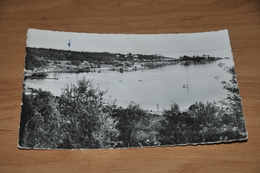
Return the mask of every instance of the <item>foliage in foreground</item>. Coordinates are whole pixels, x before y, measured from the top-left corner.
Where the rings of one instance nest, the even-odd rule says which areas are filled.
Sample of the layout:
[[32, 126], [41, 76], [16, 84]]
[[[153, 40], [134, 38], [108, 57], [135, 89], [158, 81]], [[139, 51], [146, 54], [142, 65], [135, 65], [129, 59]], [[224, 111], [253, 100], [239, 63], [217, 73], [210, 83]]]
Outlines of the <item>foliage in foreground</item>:
[[84, 79], [79, 81], [77, 86], [73, 85], [65, 87], [60, 98], [53, 96], [50, 92], [38, 90], [34, 91], [34, 94], [28, 95], [23, 95], [23, 101], [21, 117], [21, 135], [22, 139], [19, 144], [24, 147], [45, 148], [95, 148], [114, 147], [114, 140], [119, 134], [117, 129], [115, 128], [117, 121], [111, 117], [111, 115], [107, 112], [102, 111], [103, 105], [102, 97], [104, 92], [93, 88], [90, 81]]
[[192, 105], [186, 110], [180, 110], [176, 103], [172, 104], [170, 109], [166, 110], [160, 115], [152, 114], [142, 109], [138, 104], [132, 103], [126, 108], [119, 107], [114, 104], [106, 104], [103, 100], [103, 96], [105, 92], [92, 87], [91, 81], [85, 79], [79, 80], [77, 85], [66, 86], [63, 90], [61, 97], [55, 97], [49, 91], [35, 90], [33, 94], [27, 95], [23, 94], [23, 103], [22, 107], [19, 144], [21, 147], [36, 148], [105, 148], [128, 147], [156, 146], [163, 145], [189, 144], [198, 143], [224, 141], [246, 138], [246, 132], [240, 97], [234, 70], [234, 68], [227, 68], [227, 72], [231, 73], [233, 77], [228, 83], [222, 82], [224, 89], [230, 91], [227, 98], [217, 102], [206, 102], [208, 103], [197, 102]]

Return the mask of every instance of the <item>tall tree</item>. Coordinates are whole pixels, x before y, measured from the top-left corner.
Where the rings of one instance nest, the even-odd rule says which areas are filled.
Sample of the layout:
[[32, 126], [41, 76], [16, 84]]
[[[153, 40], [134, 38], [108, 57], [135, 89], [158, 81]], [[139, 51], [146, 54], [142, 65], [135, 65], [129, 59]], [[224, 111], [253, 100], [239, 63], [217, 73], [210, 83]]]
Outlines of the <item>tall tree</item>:
[[145, 144], [144, 140], [145, 141], [151, 138], [149, 132], [152, 131], [146, 128], [149, 127], [150, 123], [149, 119], [148, 114], [145, 110], [141, 109], [139, 104], [132, 103], [128, 104], [130, 105], [126, 108], [127, 109], [121, 108], [114, 109], [113, 113], [113, 117], [117, 118], [119, 122], [117, 126], [120, 132], [120, 134], [118, 138], [122, 141], [122, 147], [139, 147]]
[[77, 85], [68, 85], [63, 89], [60, 100], [60, 104], [59, 108], [62, 118], [65, 123], [64, 125], [65, 141], [64, 145], [68, 145], [74, 148], [89, 148], [110, 147], [110, 143], [119, 134], [115, 128], [117, 122], [111, 117], [109, 113], [103, 111], [104, 103], [103, 96], [106, 92], [93, 87], [90, 81], [84, 78], [78, 81]]
[[57, 103], [55, 98], [49, 91], [44, 91], [40, 90], [34, 90], [34, 94], [28, 95], [23, 94], [23, 101], [21, 117], [21, 129], [20, 133], [23, 133], [19, 136], [23, 137], [20, 140], [20, 146], [24, 147], [35, 148], [57, 148], [61, 140], [61, 132], [60, 125], [62, 124], [62, 120], [60, 116], [59, 112], [57, 108]]

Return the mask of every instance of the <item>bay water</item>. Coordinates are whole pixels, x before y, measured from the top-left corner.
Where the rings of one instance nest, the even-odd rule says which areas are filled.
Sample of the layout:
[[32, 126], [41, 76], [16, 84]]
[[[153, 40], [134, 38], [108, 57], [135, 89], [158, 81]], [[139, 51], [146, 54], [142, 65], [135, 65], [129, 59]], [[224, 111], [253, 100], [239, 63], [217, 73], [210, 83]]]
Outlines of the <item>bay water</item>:
[[[223, 68], [218, 66], [219, 63], [224, 63], [232, 66], [233, 61], [229, 59], [225, 59], [203, 64], [196, 64], [184, 65], [180, 64], [170, 65], [152, 69], [147, 69], [121, 73], [116, 71], [102, 70], [101, 73], [94, 72], [86, 73], [48, 73], [48, 78], [58, 78], [58, 80], [52, 79], [44, 79], [40, 80], [30, 79], [26, 79], [24, 83], [26, 87], [37, 88], [41, 88], [49, 91], [56, 96], [60, 96], [62, 87], [63, 88], [68, 84], [76, 84], [79, 79], [85, 78], [91, 80], [94, 87], [97, 87], [101, 90], [108, 90], [104, 97], [104, 98], [107, 103], [112, 103], [115, 99], [118, 106], [127, 107], [132, 101], [139, 105], [146, 110], [161, 111], [164, 109], [169, 109], [172, 103], [176, 102], [181, 109], [186, 109], [197, 101], [208, 102], [217, 101], [226, 98], [228, 92], [224, 88], [220, 81], [229, 81], [232, 76], [224, 71]], [[190, 87], [183, 87], [183, 85], [187, 85], [188, 83]]]

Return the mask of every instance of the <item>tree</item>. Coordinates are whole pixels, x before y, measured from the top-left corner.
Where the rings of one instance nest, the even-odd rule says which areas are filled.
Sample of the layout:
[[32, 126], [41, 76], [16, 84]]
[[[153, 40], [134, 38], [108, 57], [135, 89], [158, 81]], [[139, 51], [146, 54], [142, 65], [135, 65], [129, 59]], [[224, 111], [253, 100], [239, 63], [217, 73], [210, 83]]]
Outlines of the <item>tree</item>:
[[34, 148], [99, 148], [107, 148], [114, 147], [118, 141], [115, 141], [119, 133], [116, 127], [118, 121], [111, 117], [111, 111], [103, 111], [104, 104], [102, 96], [106, 93], [97, 89], [93, 88], [92, 83], [84, 78], [79, 80], [77, 85], [66, 86], [63, 90], [61, 96], [57, 98], [47, 91], [38, 90], [34, 90], [32, 94], [28, 95], [23, 94], [23, 101], [21, 117], [21, 124], [19, 145], [23, 147]]
[[101, 123], [98, 131], [92, 133], [95, 138], [99, 143], [99, 147], [104, 148], [111, 148], [119, 145], [117, 144], [122, 142], [115, 139], [119, 136], [119, 132], [116, 128], [117, 123], [118, 125], [118, 121], [110, 116], [110, 114], [102, 112], [99, 117], [100, 123]]
[[24, 147], [35, 148], [56, 148], [61, 139], [60, 126], [62, 121], [58, 110], [57, 109], [57, 103], [55, 97], [49, 92], [40, 90], [34, 90], [34, 93], [30, 95], [23, 94], [23, 102], [21, 116], [21, 124], [20, 137], [21, 137], [19, 142], [20, 146]]
[[[225, 117], [223, 117], [223, 121], [225, 122], [225, 127], [223, 131], [225, 137], [223, 138], [230, 139], [239, 138], [243, 138], [247, 136], [245, 126], [242, 104], [241, 103], [241, 99], [239, 95], [239, 91], [238, 84], [236, 76], [236, 74], [234, 66], [230, 67], [225, 66], [224, 69], [227, 73], [231, 73], [232, 77], [228, 82], [224, 81], [220, 82], [223, 84], [223, 88], [227, 90], [229, 92], [227, 97], [226, 104], [230, 109], [229, 110]], [[222, 67], [222, 64], [218, 65]]]
[[188, 141], [188, 135], [186, 130], [187, 126], [185, 119], [186, 117], [186, 113], [181, 111], [176, 103], [175, 103], [173, 104], [172, 104], [170, 109], [168, 110], [164, 110], [163, 115], [164, 119], [161, 120], [161, 124], [160, 135], [159, 133], [160, 140], [159, 140], [162, 144], [163, 145], [167, 145], [178, 144], [187, 143]]
[[113, 117], [117, 119], [118, 119], [119, 123], [118, 122], [117, 127], [120, 133], [118, 139], [122, 141], [122, 147], [139, 147], [146, 144], [143, 142], [150, 138], [149, 131], [150, 133], [150, 130], [146, 128], [149, 127], [149, 120], [148, 113], [142, 109], [141, 109], [139, 104], [136, 104], [132, 101], [126, 109], [120, 107], [116, 109], [114, 109], [113, 113]]
[[224, 68], [228, 74], [229, 73], [232, 75], [232, 79], [229, 80], [229, 82], [224, 81], [220, 82], [223, 84], [223, 88], [227, 90], [229, 93], [227, 98], [230, 102], [231, 106], [234, 107], [239, 110], [242, 111], [241, 99], [239, 95], [239, 91], [238, 84], [236, 76], [236, 74], [234, 66], [232, 67], [224, 67]]
[[[115, 127], [117, 123], [110, 115], [109, 113], [102, 111], [104, 105], [103, 96], [106, 92], [93, 87], [90, 81], [84, 78], [78, 81], [77, 85], [66, 86], [63, 90], [61, 95], [59, 108], [62, 118], [65, 123], [63, 128], [65, 133], [64, 140], [65, 141], [64, 145], [68, 145], [73, 148], [89, 148], [110, 147], [110, 143], [119, 135]], [[60, 146], [63, 147], [63, 145]]]
[[[203, 142], [217, 141], [218, 139], [218, 133], [220, 126], [217, 125], [217, 121], [219, 120], [219, 114], [220, 110], [216, 103], [217, 102], [208, 102], [204, 104], [205, 103], [200, 102], [196, 102], [196, 103], [190, 106], [188, 112], [189, 116], [193, 119], [192, 131], [196, 132], [196, 136], [200, 138], [200, 142]], [[199, 141], [196, 140], [192, 140], [192, 142], [199, 142]]]

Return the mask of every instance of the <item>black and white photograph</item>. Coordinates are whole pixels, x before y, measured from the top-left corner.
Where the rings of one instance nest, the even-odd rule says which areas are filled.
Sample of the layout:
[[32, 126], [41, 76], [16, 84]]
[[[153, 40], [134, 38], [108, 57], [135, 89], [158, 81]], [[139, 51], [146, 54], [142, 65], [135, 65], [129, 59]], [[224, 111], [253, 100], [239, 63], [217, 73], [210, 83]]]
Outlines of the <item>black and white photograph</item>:
[[232, 52], [228, 30], [213, 31], [197, 33], [167, 34], [104, 34], [65, 32], [33, 29], [28, 29], [27, 36], [23, 86], [18, 147], [22, 149], [90, 149], [123, 148], [157, 147], [208, 144], [242, 141], [247, 140], [247, 132]]

